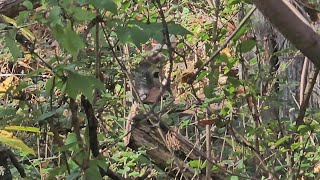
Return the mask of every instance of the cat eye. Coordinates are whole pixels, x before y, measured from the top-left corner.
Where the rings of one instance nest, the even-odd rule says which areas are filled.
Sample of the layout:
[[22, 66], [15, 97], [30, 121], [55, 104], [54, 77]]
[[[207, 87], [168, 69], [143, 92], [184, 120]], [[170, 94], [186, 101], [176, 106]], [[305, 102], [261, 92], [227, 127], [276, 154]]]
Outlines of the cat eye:
[[153, 78], [159, 78], [159, 72], [153, 72]]

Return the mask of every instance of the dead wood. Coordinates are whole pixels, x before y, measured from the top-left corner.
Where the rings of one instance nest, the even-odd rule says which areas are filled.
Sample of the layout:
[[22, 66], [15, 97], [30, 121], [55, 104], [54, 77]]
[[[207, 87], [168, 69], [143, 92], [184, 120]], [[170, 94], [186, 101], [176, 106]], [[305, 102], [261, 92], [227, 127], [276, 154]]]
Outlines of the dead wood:
[[[145, 147], [147, 156], [150, 159], [160, 168], [164, 170], [172, 165], [171, 171], [173, 169], [173, 171], [169, 172], [169, 176], [175, 177], [178, 174], [183, 175], [187, 179], [191, 179], [197, 176], [201, 179], [205, 178], [205, 175], [201, 173], [196, 176], [195, 172], [185, 163], [191, 160], [196, 160], [200, 159], [203, 163], [205, 159], [201, 159], [201, 156], [197, 154], [199, 150], [194, 148], [195, 149], [190, 148], [191, 141], [188, 147], [185, 142], [189, 140], [185, 140], [181, 141], [182, 136], [176, 136], [177, 132], [172, 132], [168, 126], [162, 122], [156, 127], [151, 124], [150, 121], [143, 121], [144, 117], [138, 114], [133, 120], [131, 132], [131, 137], [128, 146], [132, 149], [137, 150], [142, 147]], [[158, 127], [166, 137], [166, 142], [164, 142], [159, 132]], [[182, 165], [183, 168], [179, 170], [180, 169], [171, 162], [176, 161], [176, 163]], [[173, 153], [170, 152], [169, 148], [171, 149]]]

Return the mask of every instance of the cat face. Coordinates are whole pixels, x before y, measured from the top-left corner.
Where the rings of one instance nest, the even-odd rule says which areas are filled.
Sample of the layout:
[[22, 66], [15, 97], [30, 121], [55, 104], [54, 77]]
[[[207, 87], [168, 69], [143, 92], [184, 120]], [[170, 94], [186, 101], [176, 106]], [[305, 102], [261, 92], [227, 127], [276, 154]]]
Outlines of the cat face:
[[161, 69], [159, 66], [159, 61], [161, 60], [155, 60], [154, 56], [151, 61], [149, 57], [145, 59], [141, 62], [140, 63], [136, 69], [135, 76], [135, 85], [139, 96], [143, 103], [144, 102], [149, 103], [156, 100], [150, 100], [156, 98], [154, 97], [161, 93], [160, 92], [161, 85], [162, 75], [163, 74]]

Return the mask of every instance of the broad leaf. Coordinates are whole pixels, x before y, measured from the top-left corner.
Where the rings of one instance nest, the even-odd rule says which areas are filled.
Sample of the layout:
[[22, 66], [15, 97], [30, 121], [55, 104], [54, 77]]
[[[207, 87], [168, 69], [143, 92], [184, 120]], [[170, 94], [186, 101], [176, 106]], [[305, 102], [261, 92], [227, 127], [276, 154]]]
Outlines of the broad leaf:
[[201, 166], [201, 161], [199, 160], [193, 160], [189, 162], [189, 166], [193, 168], [197, 168]]
[[14, 31], [10, 30], [8, 34], [6, 34], [5, 38], [4, 38], [6, 46], [9, 48], [10, 52], [11, 53], [13, 58], [16, 60], [20, 57], [22, 56], [22, 51], [18, 48], [18, 44], [15, 40], [15, 35], [16, 35]]
[[66, 93], [71, 97], [75, 99], [77, 96], [78, 95], [82, 93], [83, 94], [87, 97], [90, 102], [92, 102], [93, 98], [93, 90], [96, 88], [100, 90], [104, 89], [104, 85], [98, 80], [95, 78], [94, 77], [81, 75], [77, 73], [72, 71], [68, 71], [67, 82], [66, 89]]
[[253, 49], [256, 45], [256, 41], [255, 41], [251, 39], [244, 41], [239, 44], [238, 46], [239, 48], [241, 53], [244, 53], [249, 51]]
[[0, 113], [0, 118], [4, 118], [3, 117], [15, 115], [17, 111], [16, 108], [12, 108], [14, 107], [10, 108], [10, 107], [2, 109], [2, 108], [1, 106]]
[[16, 21], [13, 19], [4, 15], [1, 15], [3, 19], [7, 22], [11, 24], [16, 28], [18, 29], [21, 34], [31, 42], [34, 42], [35, 38], [33, 34], [28, 28], [24, 27], [20, 27], [18, 26]]
[[69, 27], [67, 27], [65, 28], [59, 25], [57, 25], [53, 27], [52, 31], [54, 36], [62, 47], [64, 48], [75, 58], [79, 51], [85, 47], [85, 45], [82, 38], [74, 31]]
[[193, 34], [192, 33], [179, 24], [175, 24], [174, 22], [169, 22], [168, 25], [169, 33], [171, 34], [185, 36], [189, 34]]
[[41, 121], [53, 116], [54, 115], [56, 114], [56, 111], [49, 111], [51, 112], [47, 112], [45, 113], [40, 115], [36, 120], [37, 121]]
[[23, 1], [22, 5], [26, 7], [28, 10], [32, 10], [33, 8], [33, 3], [31, 1], [27, 0], [25, 1]]
[[34, 150], [29, 147], [23, 142], [19, 139], [14, 136], [13, 135], [13, 134], [7, 131], [3, 130], [1, 130], [0, 133], [0, 142], [1, 142], [13, 148], [20, 150], [27, 155], [30, 154], [35, 155], [35, 154]]
[[298, 127], [298, 131], [302, 134], [305, 134], [306, 132], [310, 131], [310, 130], [309, 126], [305, 125], [301, 125]]
[[74, 7], [73, 9], [72, 7], [72, 12], [71, 12], [73, 17], [77, 20], [80, 21], [92, 20], [95, 16], [95, 14], [80, 7]]
[[86, 0], [81, 2], [86, 2], [93, 5], [94, 6], [99, 9], [104, 9], [109, 11], [114, 14], [117, 14], [117, 6], [113, 0]]
[[275, 146], [278, 146], [282, 144], [287, 141], [290, 137], [291, 136], [284, 136], [284, 137], [278, 140], [275, 144]]
[[52, 90], [53, 86], [53, 82], [55, 78], [53, 77], [51, 77], [51, 78], [47, 80], [45, 87], [45, 92], [47, 96], [50, 96], [50, 94]]
[[99, 169], [98, 163], [94, 160], [91, 160], [89, 163], [89, 168], [85, 171], [85, 175], [86, 179], [89, 179], [102, 180], [102, 178], [100, 174]]
[[[36, 127], [22, 126], [7, 126], [3, 129], [7, 130], [22, 131], [36, 133], [40, 133], [41, 131], [39, 130], [41, 129]], [[53, 135], [53, 133], [52, 132], [48, 132], [47, 131], [48, 135]]]
[[249, 29], [249, 24], [247, 23], [243, 25], [236, 34], [233, 39], [233, 41], [235, 41], [239, 40], [241, 36], [245, 34]]
[[139, 27], [133, 27], [133, 29], [132, 27], [130, 31], [131, 37], [131, 38], [134, 44], [138, 47], [140, 47], [142, 43], [144, 43], [148, 41], [150, 37], [149, 35], [148, 37], [146, 30], [142, 29]]

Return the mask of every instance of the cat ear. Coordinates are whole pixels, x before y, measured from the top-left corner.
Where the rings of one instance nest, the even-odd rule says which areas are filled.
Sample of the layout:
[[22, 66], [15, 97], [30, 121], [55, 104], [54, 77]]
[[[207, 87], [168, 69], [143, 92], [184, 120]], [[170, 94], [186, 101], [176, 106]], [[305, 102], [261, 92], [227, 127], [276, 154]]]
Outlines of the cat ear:
[[156, 64], [160, 63], [164, 61], [165, 57], [162, 53], [158, 52], [155, 52], [146, 58], [148, 62], [153, 63], [151, 64]]
[[[174, 35], [170, 35], [170, 39], [171, 47], [173, 48], [177, 47], [176, 46], [179, 42], [178, 38]], [[162, 49], [168, 49], [167, 45], [165, 43], [162, 47]]]

